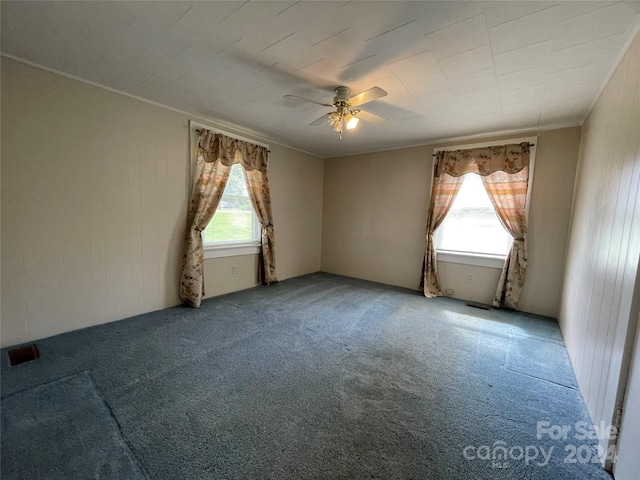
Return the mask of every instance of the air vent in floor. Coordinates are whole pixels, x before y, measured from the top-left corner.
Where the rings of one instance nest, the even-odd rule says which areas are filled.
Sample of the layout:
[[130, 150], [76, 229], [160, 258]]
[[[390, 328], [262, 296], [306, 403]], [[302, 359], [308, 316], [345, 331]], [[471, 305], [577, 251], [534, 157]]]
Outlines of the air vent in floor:
[[35, 360], [39, 358], [39, 353], [38, 349], [36, 345], [30, 345], [28, 346], [22, 347], [11, 350], [8, 353], [10, 360], [11, 367], [25, 362], [26, 362]]

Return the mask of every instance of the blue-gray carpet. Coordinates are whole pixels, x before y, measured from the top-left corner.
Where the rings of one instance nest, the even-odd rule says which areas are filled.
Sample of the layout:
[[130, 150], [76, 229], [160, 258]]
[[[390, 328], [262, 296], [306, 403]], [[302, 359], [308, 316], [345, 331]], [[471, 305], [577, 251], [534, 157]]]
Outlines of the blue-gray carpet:
[[[37, 341], [41, 359], [10, 367], [6, 349], [2, 350], [2, 436], [1, 471], [3, 479], [341, 479], [610, 479], [596, 461], [594, 440], [576, 439], [576, 422], [590, 422], [555, 321], [550, 319], [504, 311], [482, 311], [450, 298], [426, 299], [417, 292], [338, 276], [318, 273], [205, 301], [199, 310], [177, 307]], [[537, 431], [538, 421], [572, 428], [564, 440]], [[580, 448], [581, 457], [571, 456], [571, 448]]]

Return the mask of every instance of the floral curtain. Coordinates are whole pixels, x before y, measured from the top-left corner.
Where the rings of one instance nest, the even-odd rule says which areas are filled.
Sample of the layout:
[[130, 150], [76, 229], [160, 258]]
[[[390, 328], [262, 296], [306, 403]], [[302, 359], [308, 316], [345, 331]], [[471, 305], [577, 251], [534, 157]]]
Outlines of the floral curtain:
[[232, 164], [226, 165], [219, 160], [213, 161], [207, 161], [201, 146], [198, 146], [196, 160], [195, 179], [192, 192], [187, 221], [187, 230], [179, 291], [180, 298], [186, 303], [196, 308], [200, 306], [201, 300], [204, 295], [204, 253], [202, 233], [214, 215], [221, 198], [228, 179]]
[[261, 225], [261, 241], [262, 245], [259, 278], [262, 284], [269, 284], [277, 282], [275, 271], [275, 254], [274, 247], [275, 243], [273, 221], [267, 172], [256, 169], [252, 170], [245, 169], [245, 175], [250, 196], [253, 206]]
[[435, 177], [445, 173], [455, 177], [458, 177], [467, 173], [475, 173], [484, 176], [500, 170], [509, 173], [517, 173], [529, 165], [530, 147], [528, 142], [518, 144], [510, 144], [465, 150], [445, 151], [437, 152]]
[[434, 173], [434, 185], [430, 202], [426, 244], [421, 285], [424, 295], [429, 298], [442, 295], [437, 272], [437, 260], [433, 237], [435, 231], [447, 214], [460, 187], [463, 174], [472, 173], [481, 175], [486, 190], [502, 223], [514, 238], [512, 249], [504, 265], [501, 278], [493, 305], [515, 308], [523, 284], [527, 266], [526, 247], [526, 203], [530, 154], [530, 143], [519, 143], [464, 150], [437, 152]]
[[214, 215], [227, 182], [233, 163], [240, 163], [245, 171], [250, 196], [258, 217], [262, 226], [262, 243], [261, 262], [262, 282], [268, 284], [276, 282], [275, 267], [273, 220], [267, 175], [268, 152], [266, 148], [203, 129], [198, 143], [196, 159], [195, 179], [189, 208], [185, 246], [179, 292], [180, 298], [186, 303], [196, 308], [200, 306], [204, 291], [204, 253], [202, 233]]
[[199, 142], [198, 155], [202, 155], [206, 162], [214, 162], [218, 160], [225, 165], [230, 166], [236, 163], [240, 163], [246, 171], [257, 170], [264, 172], [266, 175], [268, 164], [268, 152], [267, 148], [206, 130], [203, 130]]
[[500, 171], [482, 177], [483, 183], [501, 223], [514, 239], [512, 247], [503, 267], [493, 304], [496, 307], [504, 306], [515, 310], [524, 282], [527, 266], [526, 238], [527, 234], [526, 215], [526, 205], [529, 169], [525, 167], [519, 172], [510, 174]]
[[437, 269], [437, 255], [434, 242], [434, 232], [443, 221], [450, 209], [460, 188], [462, 181], [462, 176], [454, 177], [447, 174], [443, 174], [434, 177], [434, 182], [431, 197], [427, 222], [426, 245], [421, 282], [421, 288], [424, 294], [427, 298], [431, 298], [442, 295]]

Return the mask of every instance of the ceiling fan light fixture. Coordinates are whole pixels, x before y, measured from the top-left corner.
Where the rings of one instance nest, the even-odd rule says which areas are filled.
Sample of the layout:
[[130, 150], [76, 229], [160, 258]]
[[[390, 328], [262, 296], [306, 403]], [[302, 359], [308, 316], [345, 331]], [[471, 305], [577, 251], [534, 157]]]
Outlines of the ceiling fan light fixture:
[[327, 121], [334, 131], [341, 133], [342, 129], [342, 125], [343, 117], [340, 113], [336, 112], [333, 112], [327, 115]]
[[350, 114], [345, 117], [346, 123], [346, 128], [349, 130], [355, 129], [359, 122], [359, 120], [355, 115], [351, 114]]

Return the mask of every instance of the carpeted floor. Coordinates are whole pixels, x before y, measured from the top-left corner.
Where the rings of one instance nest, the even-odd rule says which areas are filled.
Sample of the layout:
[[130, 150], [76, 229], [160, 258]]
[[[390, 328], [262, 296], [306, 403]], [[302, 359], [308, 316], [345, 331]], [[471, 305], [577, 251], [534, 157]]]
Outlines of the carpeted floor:
[[[6, 349], [2, 351], [2, 440], [1, 471], [3, 479], [362, 479], [610, 479], [595, 460], [594, 440], [576, 438], [576, 422], [588, 422], [588, 416], [573, 375], [557, 324], [549, 319], [503, 311], [482, 311], [450, 298], [426, 299], [416, 292], [348, 278], [318, 273], [205, 301], [200, 310], [177, 307], [38, 341], [41, 359], [10, 368]], [[552, 439], [553, 427], [570, 426], [566, 439]], [[538, 422], [549, 428], [538, 433]]]

